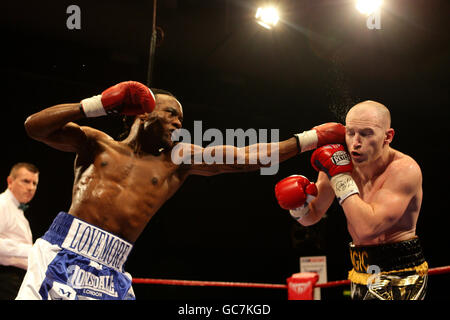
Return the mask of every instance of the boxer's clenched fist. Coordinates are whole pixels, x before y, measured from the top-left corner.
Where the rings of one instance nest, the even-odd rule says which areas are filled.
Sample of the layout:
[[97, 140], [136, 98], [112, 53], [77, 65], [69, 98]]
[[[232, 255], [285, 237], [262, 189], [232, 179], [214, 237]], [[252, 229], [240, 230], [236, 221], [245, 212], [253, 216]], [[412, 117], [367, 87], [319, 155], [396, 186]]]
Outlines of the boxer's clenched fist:
[[275, 185], [275, 194], [279, 204], [282, 208], [288, 210], [294, 219], [299, 220], [309, 213], [309, 204], [317, 195], [317, 188], [315, 184], [310, 182], [307, 178], [301, 175], [293, 175], [282, 180]]

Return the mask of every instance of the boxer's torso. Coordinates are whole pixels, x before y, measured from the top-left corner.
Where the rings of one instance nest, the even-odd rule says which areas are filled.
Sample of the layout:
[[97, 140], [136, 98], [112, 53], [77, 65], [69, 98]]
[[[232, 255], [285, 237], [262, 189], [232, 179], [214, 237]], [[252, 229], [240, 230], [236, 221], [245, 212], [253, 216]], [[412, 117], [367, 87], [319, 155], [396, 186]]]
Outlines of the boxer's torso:
[[100, 137], [95, 141], [93, 149], [89, 157], [77, 155], [75, 162], [75, 177], [73, 190], [72, 203], [69, 213], [85, 221], [117, 235], [130, 242], [135, 242], [139, 235], [143, 230], [150, 219], [157, 211], [178, 189], [186, 178], [186, 174], [180, 171], [180, 167], [172, 163], [170, 159], [170, 152], [157, 155], [136, 155], [128, 145], [115, 141], [106, 135]]
[[[422, 200], [422, 187], [419, 186], [398, 221], [380, 235], [375, 235], [368, 244], [365, 239], [365, 245], [372, 244], [377, 244], [394, 242], [411, 239], [415, 236], [415, 231]], [[355, 169], [352, 175], [359, 188], [361, 198], [367, 203], [371, 203], [377, 192], [383, 189], [385, 182], [393, 176], [394, 170], [399, 170], [402, 166], [417, 165], [412, 158], [396, 150], [391, 149], [392, 157], [390, 161], [383, 172], [372, 180], [368, 181], [364, 181]], [[358, 227], [353, 221], [348, 221], [348, 230], [355, 244], [359, 244]]]

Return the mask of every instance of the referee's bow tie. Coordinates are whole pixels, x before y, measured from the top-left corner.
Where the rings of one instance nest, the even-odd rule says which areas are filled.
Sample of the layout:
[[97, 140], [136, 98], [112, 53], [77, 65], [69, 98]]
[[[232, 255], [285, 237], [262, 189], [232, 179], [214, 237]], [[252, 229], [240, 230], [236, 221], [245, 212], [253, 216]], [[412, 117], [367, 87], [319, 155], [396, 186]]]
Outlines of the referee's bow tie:
[[27, 210], [29, 207], [29, 205], [24, 203], [20, 203], [19, 207], [18, 208], [23, 211]]

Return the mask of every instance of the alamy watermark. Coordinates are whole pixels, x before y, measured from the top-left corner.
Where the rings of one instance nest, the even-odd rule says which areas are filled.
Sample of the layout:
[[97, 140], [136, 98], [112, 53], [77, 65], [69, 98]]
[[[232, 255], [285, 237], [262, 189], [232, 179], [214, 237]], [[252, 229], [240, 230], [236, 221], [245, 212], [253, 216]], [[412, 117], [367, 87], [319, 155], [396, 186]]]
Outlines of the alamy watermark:
[[381, 28], [381, 11], [382, 10], [378, 9], [368, 16], [366, 21], [366, 25], [368, 29], [373, 30], [375, 29], [380, 30]]
[[[69, 15], [66, 21], [66, 27], [70, 30], [75, 30], [73, 29], [80, 30], [81, 28], [81, 8], [77, 5], [69, 5], [66, 9], [66, 13]], [[376, 29], [381, 29], [381, 11], [379, 7], [372, 13], [367, 17], [366, 24], [367, 28], [371, 30]]]
[[[225, 129], [225, 137], [223, 132], [215, 128], [210, 128], [203, 132], [202, 121], [194, 121], [194, 125], [193, 138], [187, 129], [181, 129], [175, 130], [172, 134], [172, 141], [177, 142], [181, 142], [174, 147], [171, 154], [172, 161], [176, 164], [226, 164], [233, 165], [240, 164], [247, 165], [258, 164], [263, 166], [260, 169], [261, 175], [273, 175], [277, 173], [279, 168], [279, 129], [255, 129], [251, 128], [244, 131], [242, 128], [234, 129]], [[204, 142], [210, 142], [206, 147], [202, 148]], [[222, 148], [217, 148], [217, 146], [225, 146]], [[270, 143], [268, 139], [270, 133]]]
[[71, 5], [67, 7], [66, 12], [66, 13], [71, 15], [66, 19], [66, 27], [70, 30], [77, 29], [75, 30], [80, 30], [81, 28], [81, 10], [79, 6], [77, 5]]
[[367, 273], [372, 275], [368, 278], [367, 282], [367, 286], [369, 289], [370, 290], [372, 289], [379, 284], [380, 280], [381, 269], [380, 268], [378, 265], [369, 265], [367, 272]]

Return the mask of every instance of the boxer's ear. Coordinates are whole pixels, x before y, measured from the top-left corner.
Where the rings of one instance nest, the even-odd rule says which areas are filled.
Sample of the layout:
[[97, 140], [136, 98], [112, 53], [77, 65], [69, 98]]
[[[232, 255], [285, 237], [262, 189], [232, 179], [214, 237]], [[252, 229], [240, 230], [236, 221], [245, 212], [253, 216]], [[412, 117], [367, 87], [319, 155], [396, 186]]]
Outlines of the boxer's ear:
[[395, 133], [394, 129], [390, 128], [385, 132], [384, 144], [388, 144], [389, 145], [392, 141], [395, 134]]

